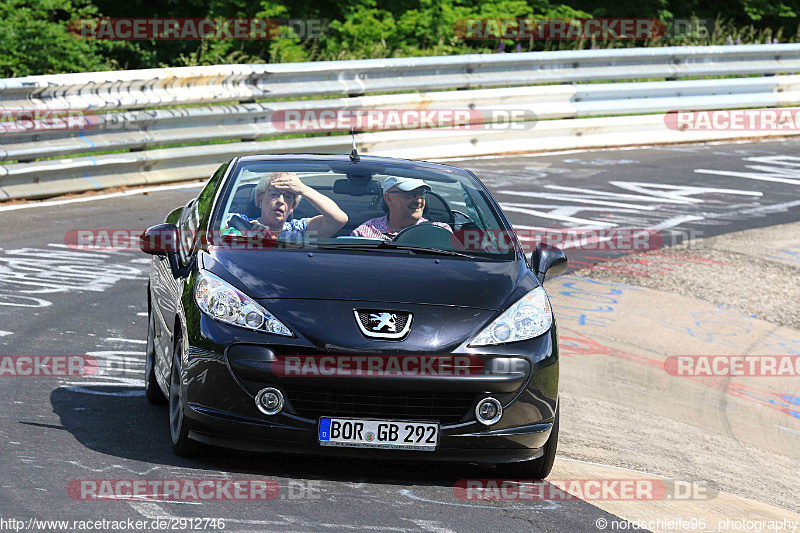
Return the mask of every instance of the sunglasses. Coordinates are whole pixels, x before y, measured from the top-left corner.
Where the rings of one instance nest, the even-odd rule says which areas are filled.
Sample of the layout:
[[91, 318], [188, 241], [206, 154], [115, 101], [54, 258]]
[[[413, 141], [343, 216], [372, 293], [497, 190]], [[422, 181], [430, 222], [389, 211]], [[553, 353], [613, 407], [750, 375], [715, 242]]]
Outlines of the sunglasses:
[[293, 203], [296, 199], [296, 195], [292, 193], [288, 193], [279, 191], [275, 189], [271, 189], [267, 191], [267, 196], [271, 199], [276, 200], [283, 196], [283, 198], [286, 203]]
[[425, 199], [427, 194], [427, 189], [419, 188], [411, 191], [391, 191], [390, 194], [403, 194], [405, 197], [410, 199], [415, 198], [420, 198]]

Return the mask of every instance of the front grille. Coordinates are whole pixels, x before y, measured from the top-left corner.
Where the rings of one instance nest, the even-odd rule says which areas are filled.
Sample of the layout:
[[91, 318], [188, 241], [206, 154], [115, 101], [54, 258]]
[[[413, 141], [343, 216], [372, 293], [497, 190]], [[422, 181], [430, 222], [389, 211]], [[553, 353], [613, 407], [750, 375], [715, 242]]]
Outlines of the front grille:
[[308, 387], [291, 386], [284, 388], [290, 402], [299, 416], [310, 419], [316, 419], [322, 416], [335, 416], [390, 419], [431, 420], [438, 421], [443, 424], [451, 424], [460, 421], [473, 407], [476, 397], [474, 392], [368, 390], [341, 388]]
[[[358, 318], [362, 326], [368, 331], [378, 333], [384, 333], [382, 332], [376, 332], [372, 327], [378, 325], [370, 318], [374, 314], [379, 314], [385, 312], [378, 310], [362, 310], [357, 310]], [[386, 333], [398, 333], [403, 331], [410, 316], [410, 313], [397, 312], [392, 314], [394, 315], [394, 330], [385, 332]]]

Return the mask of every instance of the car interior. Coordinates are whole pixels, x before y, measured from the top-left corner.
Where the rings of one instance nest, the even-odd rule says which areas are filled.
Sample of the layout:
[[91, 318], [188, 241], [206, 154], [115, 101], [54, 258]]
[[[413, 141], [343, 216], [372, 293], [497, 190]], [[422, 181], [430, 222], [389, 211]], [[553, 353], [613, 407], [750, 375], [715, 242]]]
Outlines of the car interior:
[[[381, 182], [375, 179], [363, 180], [353, 180], [342, 177], [330, 184], [331, 174], [303, 175], [302, 181], [334, 200], [337, 204], [348, 216], [348, 222], [334, 237], [349, 236], [352, 231], [367, 220], [383, 216], [388, 212], [383, 196]], [[442, 222], [448, 224], [454, 230], [477, 226], [461, 211], [454, 211], [440, 193], [429, 190], [423, 217], [432, 222]], [[252, 218], [258, 218], [261, 213], [255, 202], [255, 193], [256, 181], [239, 185], [230, 204], [229, 213], [240, 213]], [[301, 201], [290, 215], [289, 220], [317, 216], [318, 212], [308, 201]]]

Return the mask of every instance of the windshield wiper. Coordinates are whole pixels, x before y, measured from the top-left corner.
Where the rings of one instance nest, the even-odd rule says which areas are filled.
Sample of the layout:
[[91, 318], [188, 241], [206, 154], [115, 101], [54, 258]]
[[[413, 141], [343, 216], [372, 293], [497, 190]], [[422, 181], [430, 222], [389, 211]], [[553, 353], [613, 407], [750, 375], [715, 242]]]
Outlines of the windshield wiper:
[[438, 255], [442, 255], [466, 257], [472, 257], [474, 256], [451, 250], [446, 250], [416, 246], [398, 244], [383, 240], [379, 243], [374, 245], [370, 245], [362, 243], [344, 244], [317, 245], [318, 248], [327, 249], [346, 249], [369, 250], [380, 249], [403, 250]]

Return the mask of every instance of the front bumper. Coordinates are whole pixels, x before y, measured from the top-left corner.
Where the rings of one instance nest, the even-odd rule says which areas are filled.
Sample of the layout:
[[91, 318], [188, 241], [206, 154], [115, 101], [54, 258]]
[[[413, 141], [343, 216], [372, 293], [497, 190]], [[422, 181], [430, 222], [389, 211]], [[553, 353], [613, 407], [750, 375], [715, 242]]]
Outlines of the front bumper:
[[[305, 339], [278, 339], [276, 344], [265, 344], [263, 334], [225, 326], [200, 314], [198, 328], [189, 337], [190, 348], [184, 362], [184, 412], [191, 425], [190, 437], [203, 443], [244, 450], [326, 455], [349, 457], [501, 463], [529, 460], [540, 456], [551, 431], [558, 395], [558, 352], [555, 324], [548, 333], [535, 339], [503, 346], [483, 347], [478, 350], [460, 346], [448, 354], [468, 354], [483, 361], [483, 372], [464, 376], [364, 377], [288, 377], [274, 374], [264, 354], [302, 353], [307, 354], [333, 353], [319, 348]], [[439, 395], [458, 397], [459, 404], [448, 411], [448, 417], [440, 420], [439, 444], [433, 452], [319, 446], [317, 438], [319, 416], [383, 419], [433, 420], [436, 414], [412, 416], [406, 411], [394, 416], [382, 406], [384, 416], [360, 415], [335, 410], [357, 408], [359, 394], [421, 398], [434, 394], [428, 405], [434, 413]], [[265, 416], [255, 406], [254, 395], [263, 387], [275, 387], [285, 393], [286, 405], [281, 414]], [[494, 396], [504, 405], [503, 415], [499, 422], [489, 427], [476, 422], [474, 405], [485, 396]], [[314, 409], [298, 407], [296, 391], [317, 388], [328, 392], [319, 396], [339, 398], [333, 403], [317, 402]], [[509, 360], [524, 361], [512, 371], [498, 372], [505, 365], [495, 363]], [[342, 401], [342, 391], [347, 391], [349, 402]]]

